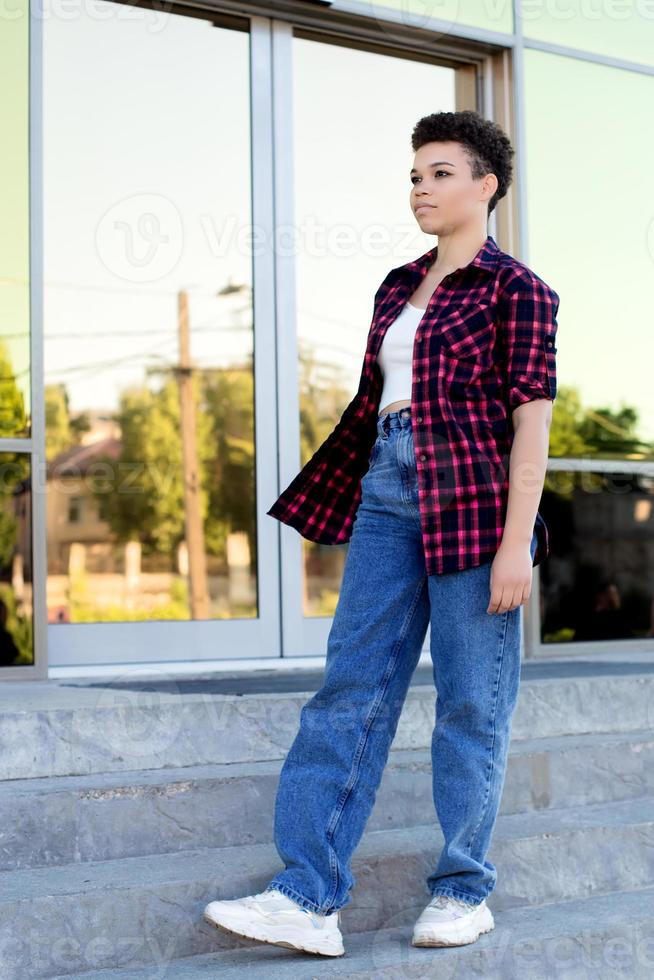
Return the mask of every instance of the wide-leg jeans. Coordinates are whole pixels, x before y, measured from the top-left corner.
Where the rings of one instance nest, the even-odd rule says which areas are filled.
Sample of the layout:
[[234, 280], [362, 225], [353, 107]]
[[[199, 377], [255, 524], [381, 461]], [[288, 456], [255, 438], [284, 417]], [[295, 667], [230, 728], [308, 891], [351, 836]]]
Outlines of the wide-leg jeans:
[[[409, 407], [378, 417], [378, 434], [362, 484], [362, 495], [346, 557], [339, 596], [330, 632], [322, 687], [302, 707], [299, 729], [282, 766], [275, 803], [274, 842], [285, 867], [265, 887], [278, 889], [304, 907], [325, 915], [348, 905], [355, 880], [349, 862], [369, 819], [412, 677], [429, 627], [435, 691], [435, 721], [431, 741], [433, 802], [444, 839], [443, 849], [425, 881], [430, 895], [445, 894], [477, 904], [494, 890], [498, 872], [487, 856], [503, 790], [513, 715], [520, 682], [522, 606], [502, 613], [488, 613], [491, 563], [449, 574], [427, 576], [422, 546], [411, 414]], [[428, 825], [433, 813], [416, 822]], [[536, 547], [535, 532], [531, 544], [532, 558]]]

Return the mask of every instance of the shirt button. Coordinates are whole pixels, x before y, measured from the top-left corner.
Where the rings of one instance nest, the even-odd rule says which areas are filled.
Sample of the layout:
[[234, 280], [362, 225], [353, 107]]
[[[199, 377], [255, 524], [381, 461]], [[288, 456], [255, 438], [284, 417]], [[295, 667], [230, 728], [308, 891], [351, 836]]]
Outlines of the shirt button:
[[553, 342], [551, 340], [546, 342], [548, 347], [552, 347], [553, 346]]
[[427, 459], [427, 455], [423, 453], [421, 454], [420, 455], [420, 459], [423, 461]]
[[422, 423], [423, 421], [423, 417], [419, 416], [416, 418], [416, 422], [418, 423]]

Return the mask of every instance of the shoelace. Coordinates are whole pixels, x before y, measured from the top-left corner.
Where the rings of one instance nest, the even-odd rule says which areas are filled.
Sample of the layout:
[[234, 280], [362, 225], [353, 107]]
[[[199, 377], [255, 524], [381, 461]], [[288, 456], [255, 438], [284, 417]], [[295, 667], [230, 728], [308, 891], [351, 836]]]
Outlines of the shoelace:
[[464, 909], [470, 909], [473, 904], [453, 897], [442, 894], [435, 896], [429, 904], [432, 906], [439, 908], [443, 908], [447, 906], [447, 904], [454, 904]]
[[[271, 890], [265, 890], [265, 891], [252, 896], [246, 896], [243, 900], [249, 907], [254, 907], [257, 902], [265, 901], [271, 897]], [[299, 906], [300, 910], [312, 919], [313, 924], [316, 925], [322, 920], [323, 917], [309, 909]], [[335, 911], [336, 918], [335, 921], [340, 925], [340, 910]]]

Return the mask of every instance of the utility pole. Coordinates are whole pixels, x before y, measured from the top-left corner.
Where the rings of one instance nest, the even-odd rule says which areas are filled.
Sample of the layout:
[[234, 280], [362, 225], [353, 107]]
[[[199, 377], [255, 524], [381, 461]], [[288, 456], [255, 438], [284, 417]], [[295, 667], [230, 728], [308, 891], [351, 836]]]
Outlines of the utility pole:
[[200, 485], [196, 435], [196, 416], [193, 392], [190, 352], [189, 314], [188, 294], [185, 290], [179, 290], [178, 297], [179, 364], [176, 369], [180, 398], [181, 432], [185, 525], [185, 535], [188, 553], [190, 615], [193, 620], [209, 620], [209, 597], [208, 593], [204, 533], [200, 505]]

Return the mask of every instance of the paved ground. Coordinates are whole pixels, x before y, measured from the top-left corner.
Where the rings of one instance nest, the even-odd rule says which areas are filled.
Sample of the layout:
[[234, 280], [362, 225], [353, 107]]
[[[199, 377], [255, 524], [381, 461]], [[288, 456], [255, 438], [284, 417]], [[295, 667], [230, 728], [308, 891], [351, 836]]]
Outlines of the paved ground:
[[[140, 677], [133, 680], [57, 681], [62, 686], [81, 686], [89, 688], [107, 687], [130, 690], [170, 691], [178, 694], [207, 693], [236, 695], [241, 694], [294, 692], [318, 690], [324, 671], [295, 669], [285, 673], [277, 670], [235, 673], [226, 675], [197, 675], [193, 677], [173, 679], [145, 679]], [[603, 674], [610, 675], [654, 672], [654, 655], [647, 661], [626, 661], [582, 660], [524, 662], [522, 668], [522, 678], [527, 679], [540, 679], [583, 676]], [[433, 684], [431, 669], [428, 664], [417, 667], [412, 680], [412, 686]]]

